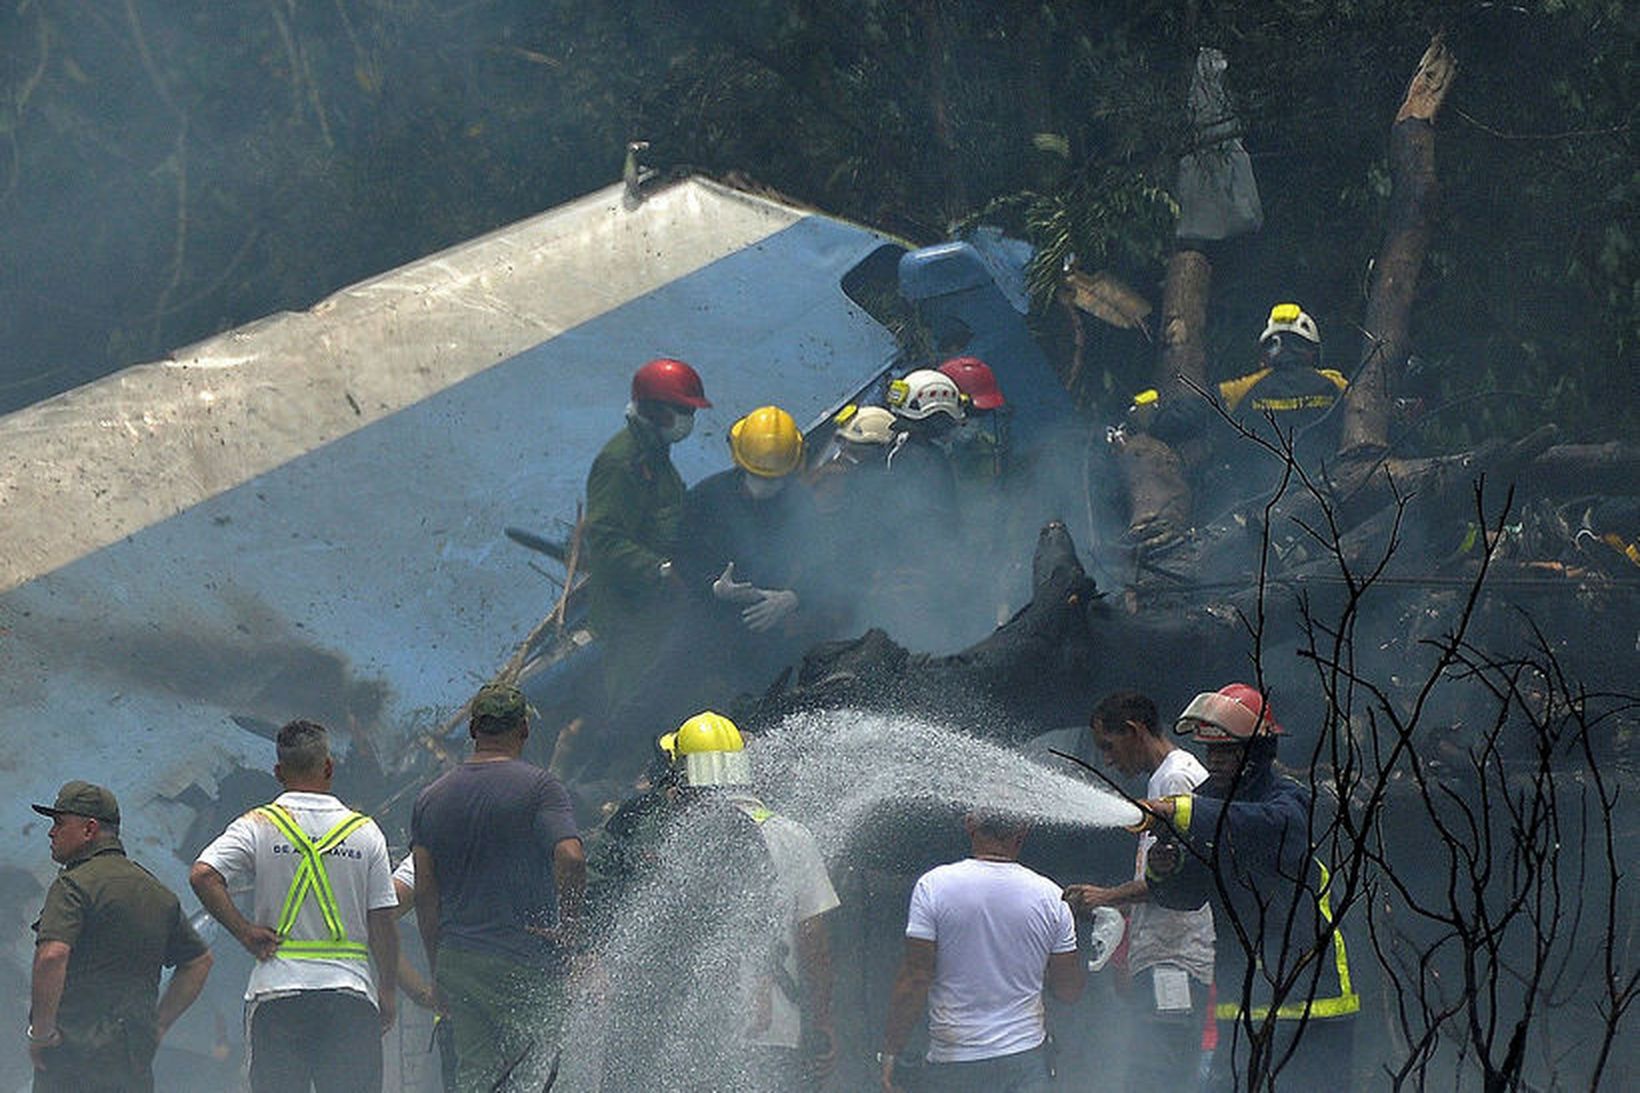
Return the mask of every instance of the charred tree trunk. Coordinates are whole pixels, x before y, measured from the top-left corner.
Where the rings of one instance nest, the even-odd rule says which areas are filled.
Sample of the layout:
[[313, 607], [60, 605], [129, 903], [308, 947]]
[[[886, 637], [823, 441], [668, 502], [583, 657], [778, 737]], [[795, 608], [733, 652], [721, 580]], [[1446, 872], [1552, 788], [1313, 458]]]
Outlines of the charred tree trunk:
[[1176, 538], [1190, 523], [1192, 494], [1187, 480], [1183, 461], [1177, 452], [1167, 444], [1147, 434], [1124, 436], [1113, 445], [1113, 452], [1129, 497], [1130, 515], [1127, 537], [1131, 542], [1161, 545]]
[[[1161, 349], [1154, 385], [1164, 401], [1198, 398], [1196, 391], [1207, 387], [1204, 332], [1212, 266], [1203, 252], [1182, 246], [1170, 257], [1163, 293], [1161, 323]], [[1117, 456], [1130, 501], [1129, 538], [1138, 542], [1170, 539], [1191, 525], [1192, 495], [1185, 471], [1202, 453], [1176, 450], [1152, 436], [1131, 436], [1118, 446]]]
[[1428, 245], [1432, 213], [1439, 194], [1434, 155], [1434, 121], [1457, 70], [1456, 62], [1439, 33], [1433, 38], [1410, 82], [1390, 134], [1392, 189], [1386, 235], [1375, 264], [1365, 320], [1366, 339], [1360, 368], [1345, 397], [1344, 416], [1339, 450], [1341, 455], [1371, 453], [1369, 466], [1376, 466], [1375, 453], [1386, 446], [1389, 415], [1388, 379], [1407, 354], [1409, 317], [1418, 277]]

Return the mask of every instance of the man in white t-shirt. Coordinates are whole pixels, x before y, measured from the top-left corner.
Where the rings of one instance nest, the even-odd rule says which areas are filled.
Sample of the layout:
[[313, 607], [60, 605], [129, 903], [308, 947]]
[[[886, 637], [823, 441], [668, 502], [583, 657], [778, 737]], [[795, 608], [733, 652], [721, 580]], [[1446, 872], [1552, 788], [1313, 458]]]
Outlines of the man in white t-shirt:
[[1057, 884], [1020, 864], [1017, 860], [1029, 827], [1022, 821], [982, 809], [964, 819], [972, 850], [969, 858], [930, 870], [918, 880], [910, 900], [905, 953], [895, 983], [880, 1056], [882, 1089], [894, 1091], [896, 1062], [918, 1017], [928, 1008], [930, 1043], [925, 1070], [932, 1082], [924, 1087], [959, 1093], [1037, 1093], [1049, 1088], [1043, 989], [1069, 1004], [1081, 996], [1087, 972], [1077, 951], [1074, 921]]
[[[396, 898], [385, 839], [374, 821], [345, 807], [330, 791], [333, 766], [325, 728], [302, 719], [285, 725], [278, 734], [275, 775], [286, 790], [270, 803], [243, 814], [199, 854], [189, 879], [202, 904], [256, 959], [246, 990], [248, 1067], [251, 1093], [351, 1093], [380, 1090], [382, 1081], [381, 1035], [394, 1020], [397, 962]], [[237, 909], [228, 891], [247, 883], [253, 891], [250, 916]]]
[[[1125, 1054], [1127, 1088], [1177, 1088], [1193, 1082], [1200, 1064], [1200, 1047], [1209, 990], [1213, 982], [1215, 932], [1211, 908], [1205, 903], [1197, 909], [1175, 910], [1153, 903], [1144, 873], [1155, 835], [1140, 833], [1133, 879], [1112, 888], [1080, 883], [1066, 888], [1064, 899], [1080, 912], [1100, 907], [1128, 908], [1127, 949], [1128, 997], [1137, 1027], [1133, 1050]], [[1155, 702], [1135, 691], [1118, 691], [1101, 700], [1090, 720], [1094, 743], [1106, 764], [1128, 777], [1147, 776], [1147, 800], [1191, 792], [1209, 777], [1205, 767], [1190, 753], [1178, 747], [1159, 724]]]

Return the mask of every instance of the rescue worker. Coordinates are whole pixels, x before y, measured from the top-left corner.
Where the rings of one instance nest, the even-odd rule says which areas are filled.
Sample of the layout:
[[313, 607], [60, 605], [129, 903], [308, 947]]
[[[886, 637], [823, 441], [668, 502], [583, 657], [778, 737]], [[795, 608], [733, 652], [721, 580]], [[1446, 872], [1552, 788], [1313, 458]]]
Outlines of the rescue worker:
[[[381, 1036], [393, 1024], [398, 960], [397, 903], [385, 839], [374, 821], [344, 805], [330, 792], [334, 768], [325, 728], [311, 721], [295, 720], [279, 729], [274, 774], [285, 790], [275, 800], [241, 815], [202, 851], [190, 870], [190, 883], [205, 909], [256, 959], [245, 993], [249, 1082], [252, 1093], [302, 1093], [307, 1090], [380, 1091], [383, 1074]], [[251, 916], [242, 913], [229, 893], [243, 882], [251, 889]]]
[[[993, 622], [972, 589], [990, 578], [988, 559], [970, 556], [973, 563], [960, 569], [926, 564], [929, 550], [940, 556], [955, 555], [962, 523], [956, 479], [945, 445], [951, 433], [965, 419], [961, 393], [949, 377], [933, 369], [919, 369], [889, 383], [885, 400], [894, 417], [895, 437], [888, 453], [885, 503], [865, 519], [894, 530], [901, 538], [887, 550], [872, 593], [856, 598], [858, 623], [882, 628], [907, 647], [934, 652], [951, 652], [972, 642]], [[926, 549], [905, 550], [906, 535]]]
[[[1320, 367], [1322, 342], [1316, 321], [1296, 303], [1284, 302], [1273, 305], [1258, 341], [1258, 368], [1217, 385], [1216, 392], [1222, 408], [1252, 431], [1275, 443], [1279, 438], [1268, 430], [1272, 421], [1278, 436], [1293, 439], [1296, 456], [1305, 466], [1335, 450], [1338, 428], [1319, 428], [1349, 383], [1339, 371]], [[1136, 395], [1129, 419], [1147, 427], [1154, 436], [1177, 448], [1201, 432], [1209, 416], [1207, 408], [1189, 391], [1163, 401], [1154, 389]]]
[[805, 441], [792, 415], [777, 406], [764, 406], [734, 422], [728, 437], [734, 467], [704, 479], [687, 493], [684, 511], [684, 577], [696, 592], [709, 592], [716, 602], [730, 606], [742, 629], [754, 634], [770, 633], [813, 607], [814, 593], [796, 591], [805, 569], [803, 554], [814, 547], [817, 515], [811, 494], [798, 472], [804, 465]]
[[568, 737], [560, 741], [555, 763], [567, 770], [578, 769], [580, 779], [595, 777], [625, 753], [647, 751], [643, 715], [632, 704], [646, 698], [633, 682], [647, 679], [682, 609], [683, 591], [673, 559], [681, 541], [685, 484], [670, 460], [670, 447], [691, 434], [696, 410], [710, 407], [699, 375], [688, 363], [659, 357], [640, 367], [632, 378], [625, 426], [602, 449], [588, 472], [582, 538], [586, 547], [588, 618], [602, 655], [603, 689], [602, 733], [582, 734], [598, 744], [588, 755], [570, 746]]
[[[834, 1067], [837, 1047], [831, 1008], [833, 982], [827, 914], [840, 905], [815, 838], [801, 823], [772, 811], [756, 793], [743, 737], [730, 718], [706, 709], [656, 740], [673, 774], [665, 808], [649, 814], [649, 827], [659, 827], [650, 840], [661, 852], [696, 854], [717, 865], [712, 883], [668, 895], [668, 921], [651, 924], [669, 934], [672, 948], [692, 974], [674, 979], [647, 977], [645, 992], [675, 987], [682, 997], [646, 996], [647, 1006], [630, 1008], [640, 1027], [612, 1029], [613, 1041], [630, 1044], [631, 1051], [611, 1052], [603, 1089], [744, 1090], [748, 1093], [811, 1088], [825, 1081]], [[686, 1013], [692, 1018], [685, 1027], [657, 1027], [656, 1014]], [[684, 1050], [674, 1052], [667, 1036], [685, 1037]], [[685, 1054], [695, 1062], [691, 1068], [672, 1070]], [[693, 1021], [701, 1011], [713, 1014], [708, 1022]]]
[[1024, 574], [1020, 559], [1026, 555], [1043, 518], [1053, 515], [1027, 500], [1036, 491], [1009, 458], [1009, 407], [991, 368], [975, 356], [957, 356], [943, 362], [937, 370], [957, 384], [966, 413], [963, 421], [948, 433], [945, 441], [956, 482], [966, 552], [982, 571], [988, 571], [989, 599], [995, 626], [1003, 623], [1018, 609]]
[[810, 471], [806, 478], [822, 516], [833, 517], [851, 511], [874, 511], [882, 502], [888, 455], [895, 437], [893, 414], [884, 407], [848, 404], [835, 417], [831, 454]]
[[895, 437], [887, 458], [894, 513], [905, 526], [918, 528], [921, 534], [937, 538], [954, 536], [960, 523], [952, 462], [939, 444], [965, 417], [958, 386], [944, 373], [922, 368], [888, 384], [886, 402], [895, 419]]
[[[613, 716], [627, 740], [644, 726], [672, 723], [700, 706], [725, 702], [745, 690], [764, 690], [812, 644], [831, 635], [841, 598], [830, 593], [834, 579], [813, 499], [798, 472], [804, 464], [804, 438], [790, 414], [776, 406], [765, 406], [734, 422], [727, 437], [735, 467], [704, 479], [686, 494], [679, 546], [673, 572], [681, 591], [679, 606], [646, 671], [628, 680], [628, 693]], [[650, 752], [647, 739], [642, 753], [629, 746], [616, 758], [607, 746], [605, 765], [636, 776]]]
[[[1220, 927], [1216, 966], [1218, 1047], [1213, 1066], [1216, 1087], [1229, 1089], [1248, 1080], [1249, 1068], [1266, 1075], [1279, 1064], [1279, 1084], [1301, 1090], [1349, 1086], [1358, 996], [1352, 988], [1345, 935], [1335, 926], [1332, 875], [1309, 844], [1311, 790], [1274, 769], [1278, 738], [1284, 733], [1261, 692], [1243, 683], [1196, 695], [1174, 726], [1204, 746], [1209, 778], [1193, 792], [1142, 801], [1144, 822], [1162, 840], [1151, 848], [1146, 881], [1155, 899], [1165, 906], [1190, 907], [1210, 892]], [[1260, 1043], [1252, 1037], [1271, 1016], [1270, 1001], [1276, 1001], [1274, 1035]], [[1219, 887], [1230, 894], [1227, 906], [1220, 906]], [[1175, 845], [1183, 841], [1200, 859]], [[1272, 1000], [1272, 987], [1282, 988], [1282, 996]]]
[[965, 400], [966, 418], [950, 435], [949, 447], [954, 471], [960, 481], [994, 482], [1002, 478], [1006, 467], [1007, 445], [1007, 403], [992, 369], [977, 357], [961, 356], [947, 360], [937, 368], [954, 382]]
[[685, 487], [670, 458], [669, 448], [691, 434], [696, 410], [709, 407], [698, 372], [682, 361], [658, 357], [639, 368], [632, 379], [625, 426], [604, 446], [589, 469], [583, 539], [587, 548], [589, 621], [604, 650], [606, 697], [612, 710], [633, 678], [641, 677], [671, 624], [677, 586], [672, 558], [679, 545]]

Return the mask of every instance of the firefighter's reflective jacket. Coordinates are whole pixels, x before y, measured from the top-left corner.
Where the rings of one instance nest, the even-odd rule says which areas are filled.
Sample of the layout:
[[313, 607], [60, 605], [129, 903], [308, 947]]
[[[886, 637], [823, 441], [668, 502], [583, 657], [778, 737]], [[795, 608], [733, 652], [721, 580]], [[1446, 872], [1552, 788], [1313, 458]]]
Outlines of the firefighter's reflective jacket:
[[1279, 1020], [1340, 1018], [1355, 1014], [1361, 1006], [1351, 980], [1345, 936], [1335, 921], [1336, 883], [1331, 871], [1314, 856], [1309, 840], [1310, 794], [1306, 787], [1267, 768], [1247, 771], [1229, 801], [1201, 794], [1178, 798], [1174, 825], [1181, 837], [1210, 862], [1230, 899], [1224, 907], [1218, 883], [1211, 885], [1217, 928], [1218, 1019], [1229, 1020], [1241, 1017], [1248, 952], [1239, 939], [1241, 932], [1251, 939], [1255, 963], [1250, 1000], [1255, 1021], [1268, 1015], [1273, 986], [1285, 988], [1274, 1013]]

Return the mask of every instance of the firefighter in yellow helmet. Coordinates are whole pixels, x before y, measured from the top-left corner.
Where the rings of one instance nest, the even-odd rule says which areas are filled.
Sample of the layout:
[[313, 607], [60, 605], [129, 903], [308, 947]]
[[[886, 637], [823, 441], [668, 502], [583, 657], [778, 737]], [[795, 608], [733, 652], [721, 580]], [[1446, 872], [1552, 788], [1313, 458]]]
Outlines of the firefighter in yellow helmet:
[[767, 868], [760, 871], [775, 889], [764, 896], [779, 913], [770, 937], [745, 937], [740, 980], [742, 994], [737, 1042], [725, 1047], [747, 1052], [746, 1070], [757, 1076], [759, 1089], [808, 1089], [828, 1077], [835, 1063], [836, 1045], [831, 1013], [832, 975], [826, 914], [840, 906], [817, 842], [806, 826], [769, 808], [754, 792], [752, 771], [742, 735], [733, 720], [707, 709], [684, 721], [676, 731], [660, 737], [657, 743], [681, 775], [684, 812], [677, 821], [706, 838], [710, 832], [747, 843]]
[[690, 489], [685, 499], [678, 571], [690, 598], [686, 617], [664, 646], [661, 669], [666, 679], [654, 685], [671, 693], [679, 707], [658, 710], [659, 720], [668, 721], [688, 708], [724, 701], [745, 690], [763, 690], [813, 642], [833, 637], [842, 597], [831, 590], [830, 556], [812, 495], [803, 478], [807, 445], [802, 431], [789, 412], [773, 405], [757, 408], [734, 423], [727, 438], [733, 468], [708, 477]]
[[728, 437], [734, 468], [706, 478], [687, 493], [684, 516], [685, 578], [697, 594], [708, 596], [723, 609], [717, 615], [753, 634], [790, 634], [813, 605], [812, 577], [819, 571], [818, 560], [810, 557], [818, 538], [818, 518], [811, 493], [798, 472], [805, 467], [805, 437], [790, 414], [779, 407], [765, 405], [734, 423]]

